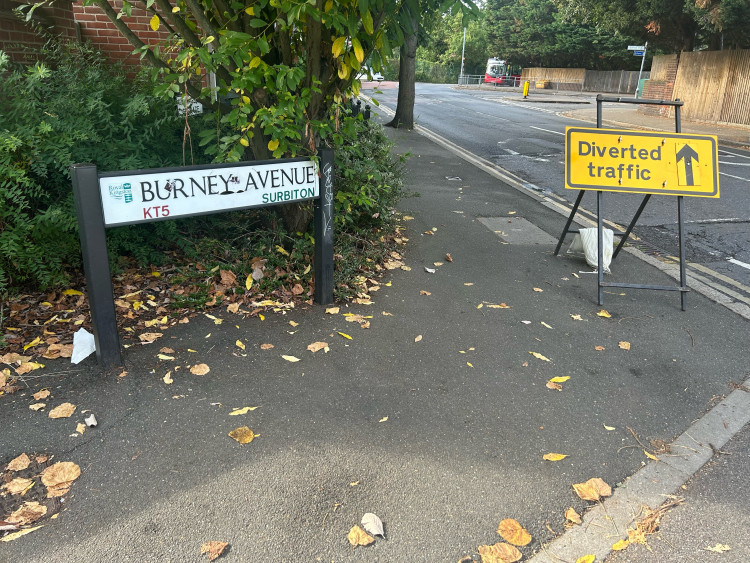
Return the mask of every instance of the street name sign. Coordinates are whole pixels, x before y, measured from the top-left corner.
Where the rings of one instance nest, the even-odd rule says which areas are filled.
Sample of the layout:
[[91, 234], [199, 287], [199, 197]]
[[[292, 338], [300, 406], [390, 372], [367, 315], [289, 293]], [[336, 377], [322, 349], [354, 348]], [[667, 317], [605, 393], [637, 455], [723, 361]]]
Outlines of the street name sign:
[[634, 46], [632, 45], [627, 47], [627, 50], [636, 51], [642, 51], [646, 49], [646, 46], [644, 45], [638, 46]]
[[718, 160], [718, 148], [716, 136], [594, 128], [566, 127], [565, 187], [569, 189], [607, 191], [662, 195], [719, 198]]
[[634, 56], [640, 57], [639, 56], [644, 56], [645, 51], [641, 50], [636, 50], [633, 52]]
[[99, 174], [99, 185], [105, 226], [109, 227], [239, 209], [314, 199], [319, 196], [319, 179], [314, 163], [308, 159], [287, 159], [248, 164], [237, 164], [141, 170]]

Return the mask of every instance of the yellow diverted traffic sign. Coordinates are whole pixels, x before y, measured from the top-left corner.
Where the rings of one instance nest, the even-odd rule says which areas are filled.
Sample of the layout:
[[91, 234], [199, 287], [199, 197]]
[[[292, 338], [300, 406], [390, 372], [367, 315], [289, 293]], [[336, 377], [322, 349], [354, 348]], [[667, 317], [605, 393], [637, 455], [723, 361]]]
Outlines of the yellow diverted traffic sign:
[[623, 130], [573, 127], [566, 127], [565, 184], [566, 189], [608, 191], [679, 196], [719, 197], [718, 160], [717, 136]]

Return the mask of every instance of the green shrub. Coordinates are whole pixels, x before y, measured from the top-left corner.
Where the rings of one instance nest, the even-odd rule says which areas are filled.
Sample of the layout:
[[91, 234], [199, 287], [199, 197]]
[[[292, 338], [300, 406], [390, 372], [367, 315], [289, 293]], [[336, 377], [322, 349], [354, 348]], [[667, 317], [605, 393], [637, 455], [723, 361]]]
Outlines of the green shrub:
[[[80, 252], [69, 171], [70, 164], [91, 161], [101, 170], [111, 170], [156, 167], [181, 163], [183, 119], [178, 116], [173, 102], [147, 94], [145, 84], [127, 79], [123, 69], [104, 61], [100, 53], [88, 46], [49, 39], [42, 53], [43, 61], [29, 68], [11, 65], [4, 53], [0, 55], [0, 293], [11, 288], [43, 289], [66, 283], [70, 273], [80, 266]], [[158, 235], [155, 240], [162, 241], [169, 227], [157, 226], [135, 232], [126, 230], [111, 236], [114, 253], [132, 251], [141, 258], [154, 257], [140, 242], [149, 231]]]

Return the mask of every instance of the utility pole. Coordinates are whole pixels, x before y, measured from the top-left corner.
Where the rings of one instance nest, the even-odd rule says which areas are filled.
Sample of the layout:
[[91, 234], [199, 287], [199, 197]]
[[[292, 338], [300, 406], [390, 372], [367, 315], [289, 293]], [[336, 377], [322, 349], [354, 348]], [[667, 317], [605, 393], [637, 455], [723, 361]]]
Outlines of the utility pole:
[[464, 69], [465, 48], [466, 36], [466, 27], [464, 27], [463, 36], [462, 54], [461, 61], [460, 75], [459, 80], [459, 84], [463, 83]]
[[638, 88], [640, 84], [640, 81], [643, 70], [648, 43], [647, 40], [644, 44], [644, 48], [643, 53], [641, 64], [639, 72], [638, 79], [636, 86], [636, 93], [635, 98], [638, 98]]

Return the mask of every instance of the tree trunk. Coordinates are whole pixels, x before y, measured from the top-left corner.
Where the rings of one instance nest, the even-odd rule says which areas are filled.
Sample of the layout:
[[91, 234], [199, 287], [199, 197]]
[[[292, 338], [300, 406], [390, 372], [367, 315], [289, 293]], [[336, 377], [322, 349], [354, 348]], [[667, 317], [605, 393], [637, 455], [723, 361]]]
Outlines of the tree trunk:
[[414, 129], [414, 121], [415, 85], [416, 61], [416, 55], [418, 39], [418, 15], [412, 14], [410, 18], [412, 29], [405, 33], [404, 43], [400, 48], [399, 81], [399, 86], [396, 111], [393, 120], [385, 125], [398, 128]]

